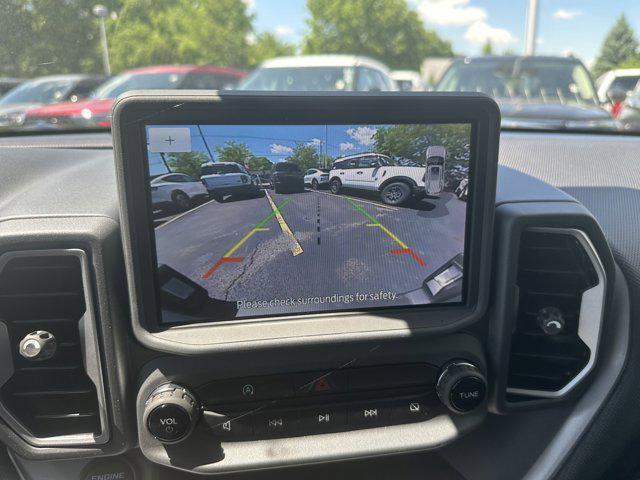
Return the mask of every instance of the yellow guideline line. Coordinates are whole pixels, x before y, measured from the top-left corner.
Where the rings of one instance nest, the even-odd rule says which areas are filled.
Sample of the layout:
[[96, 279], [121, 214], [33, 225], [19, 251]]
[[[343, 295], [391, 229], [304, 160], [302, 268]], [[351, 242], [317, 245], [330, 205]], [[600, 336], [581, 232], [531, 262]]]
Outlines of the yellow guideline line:
[[273, 201], [268, 191], [266, 191], [266, 195], [269, 202], [283, 233], [289, 237], [293, 243], [291, 249], [293, 256], [296, 256], [303, 253], [303, 250], [293, 233], [290, 229], [280, 212]]
[[347, 197], [346, 199], [356, 211], [358, 211], [368, 218], [372, 223], [366, 225], [368, 226], [375, 227], [379, 227], [383, 231], [399, 245], [404, 249], [406, 249], [409, 247], [390, 231], [385, 227], [373, 216], [359, 205], [355, 204], [352, 200]]
[[229, 250], [224, 254], [223, 258], [225, 257], [229, 257], [244, 243], [255, 233], [261, 231], [267, 231], [270, 229], [268, 228], [254, 228], [249, 232]]
[[408, 248], [409, 247], [396, 236], [385, 227], [381, 224], [376, 225], [383, 231], [397, 243], [404, 249]]

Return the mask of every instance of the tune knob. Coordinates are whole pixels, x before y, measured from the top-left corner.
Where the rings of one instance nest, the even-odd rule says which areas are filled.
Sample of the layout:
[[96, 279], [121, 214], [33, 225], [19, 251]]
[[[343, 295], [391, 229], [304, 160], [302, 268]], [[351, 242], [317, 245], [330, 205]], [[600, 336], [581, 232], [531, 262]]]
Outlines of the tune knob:
[[456, 413], [467, 413], [474, 410], [484, 403], [487, 391], [487, 385], [486, 380], [483, 374], [477, 367], [470, 363], [463, 361], [453, 361], [443, 367], [439, 377], [436, 389], [438, 396], [443, 404], [452, 411]]
[[163, 443], [176, 443], [185, 439], [191, 432], [197, 422], [200, 411], [198, 403], [194, 395], [182, 386], [174, 384], [166, 384], [156, 389], [149, 397], [145, 405], [143, 421], [150, 433], [158, 440]]

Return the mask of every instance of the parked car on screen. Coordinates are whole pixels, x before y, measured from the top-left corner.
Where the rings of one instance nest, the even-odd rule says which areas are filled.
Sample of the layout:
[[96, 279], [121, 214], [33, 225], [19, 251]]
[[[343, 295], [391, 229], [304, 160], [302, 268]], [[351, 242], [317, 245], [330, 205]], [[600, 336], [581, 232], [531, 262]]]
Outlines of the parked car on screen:
[[296, 164], [287, 162], [279, 162], [274, 164], [272, 168], [271, 181], [272, 187], [276, 193], [293, 192], [304, 192], [304, 174], [300, 167]]
[[0, 77], [0, 97], [7, 93], [7, 92], [25, 82], [25, 79], [8, 77]]
[[201, 182], [206, 188], [210, 196], [218, 202], [223, 202], [226, 196], [255, 196], [260, 194], [260, 185], [244, 166], [238, 163], [232, 162], [209, 162], [201, 165]]
[[436, 197], [440, 195], [443, 187], [446, 152], [443, 146], [432, 146], [427, 149], [426, 156], [426, 166], [415, 165], [403, 165], [387, 156], [373, 152], [354, 154], [335, 160], [329, 175], [331, 193], [338, 194], [344, 189], [362, 190], [378, 192], [382, 201], [390, 205], [402, 205], [413, 197], [420, 198], [426, 196]]
[[82, 128], [111, 127], [111, 107], [117, 96], [130, 90], [175, 89], [221, 89], [230, 87], [244, 77], [244, 72], [226, 67], [187, 65], [165, 65], [140, 68], [127, 71], [114, 77], [97, 88], [89, 98], [83, 101], [59, 103], [45, 107], [27, 110], [24, 127], [35, 129], [56, 128]]
[[618, 125], [609, 112], [601, 107], [591, 76], [580, 60], [570, 57], [486, 56], [482, 57], [457, 59], [450, 66], [436, 87], [436, 91], [480, 92], [494, 97], [501, 109], [503, 127], [514, 128], [565, 130], [617, 130]]
[[406, 70], [401, 70], [397, 71], [392, 71], [390, 74], [391, 78], [395, 81], [400, 91], [425, 91], [426, 87], [421, 77], [420, 73], [414, 71]]
[[180, 173], [170, 173], [154, 178], [150, 183], [152, 202], [153, 208], [161, 208], [169, 206], [179, 211], [183, 211], [189, 209], [197, 201], [208, 197], [208, 191], [201, 182], [188, 175]]
[[307, 171], [304, 176], [304, 181], [305, 185], [309, 185], [312, 189], [316, 190], [324, 186], [328, 186], [329, 182], [329, 173], [330, 169], [311, 168]]
[[630, 93], [634, 90], [640, 79], [640, 69], [636, 68], [634, 69], [617, 69], [608, 71], [597, 79], [596, 83], [599, 100], [603, 103], [611, 101], [610, 93], [618, 91], [619, 92]]
[[88, 75], [75, 74], [71, 75], [56, 75], [41, 77], [23, 82], [5, 94], [0, 100], [0, 129], [11, 129], [20, 128], [24, 125], [27, 111], [36, 107], [65, 101], [75, 105], [84, 98], [88, 97], [95, 88], [105, 81], [106, 77], [101, 75]]
[[383, 64], [367, 57], [348, 55], [303, 55], [301, 56], [280, 57], [265, 61], [256, 69], [238, 86], [238, 90], [277, 91], [390, 91], [397, 90], [397, 86], [389, 74], [388, 68]]

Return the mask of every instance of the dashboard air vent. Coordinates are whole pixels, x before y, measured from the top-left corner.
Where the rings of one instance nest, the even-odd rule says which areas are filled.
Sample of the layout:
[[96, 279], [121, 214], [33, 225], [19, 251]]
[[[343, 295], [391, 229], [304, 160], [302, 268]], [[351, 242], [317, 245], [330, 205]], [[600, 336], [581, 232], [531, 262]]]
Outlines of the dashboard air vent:
[[[54, 445], [96, 443], [104, 434], [105, 421], [102, 382], [99, 367], [98, 349], [95, 341], [95, 325], [88, 300], [88, 285], [85, 279], [86, 257], [82, 250], [56, 250], [52, 251], [11, 252], [0, 257], [0, 322], [4, 323], [3, 331], [5, 347], [10, 350], [11, 372], [5, 372], [2, 378], [4, 382], [0, 391], [2, 417], [9, 417], [27, 440], [39, 445]], [[40, 358], [28, 358], [20, 353], [22, 339], [44, 334], [55, 338], [54, 353]]]
[[566, 229], [537, 229], [524, 230], [521, 239], [517, 278], [518, 305], [516, 323], [512, 338], [507, 391], [509, 401], [521, 401], [530, 396], [552, 398], [562, 396], [574, 387], [590, 370], [594, 363], [598, 343], [604, 299], [604, 272], [599, 259], [588, 238], [582, 231]]

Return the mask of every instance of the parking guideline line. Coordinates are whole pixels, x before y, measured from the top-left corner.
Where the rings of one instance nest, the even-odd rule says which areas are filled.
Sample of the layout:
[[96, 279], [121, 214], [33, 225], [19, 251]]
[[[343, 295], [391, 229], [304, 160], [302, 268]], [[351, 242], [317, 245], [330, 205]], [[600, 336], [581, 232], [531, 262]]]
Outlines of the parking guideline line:
[[175, 216], [159, 225], [155, 228], [155, 230], [159, 229], [177, 220], [202, 208], [216, 201], [212, 199], [195, 207]]
[[236, 250], [244, 243], [254, 234], [259, 231], [269, 231], [269, 228], [262, 228], [256, 227], [250, 231], [228, 251], [223, 255], [223, 259], [225, 257], [230, 257], [233, 253]]
[[425, 262], [411, 249], [401, 240], [383, 225], [372, 215], [363, 208], [356, 204], [350, 199], [347, 197], [346, 199], [356, 211], [361, 213], [368, 218], [372, 222], [367, 224], [368, 227], [375, 227], [379, 228], [384, 232], [402, 248], [401, 250], [391, 250], [391, 254], [409, 254], [420, 266], [426, 266]]
[[280, 213], [278, 212], [291, 200], [287, 199], [278, 206], [272, 205], [273, 211], [262, 220], [239, 241], [230, 248], [201, 278], [206, 279], [210, 278], [213, 274], [222, 264], [231, 262], [238, 263], [243, 261], [245, 257], [232, 257], [231, 255], [254, 234], [261, 231], [269, 231], [269, 228], [265, 228], [264, 225], [270, 220]]
[[356, 204], [350, 199], [346, 198], [353, 208], [361, 213], [367, 217], [372, 223], [367, 225], [373, 227], [378, 227], [404, 249], [409, 247], [403, 242], [394, 234], [390, 231], [383, 225], [374, 217], [362, 207]]
[[[372, 201], [347, 196], [343, 196], [343, 198], [350, 199], [357, 202], [364, 203], [392, 211], [397, 211], [398, 209], [390, 206]], [[330, 193], [320, 191], [307, 189], [306, 191], [322, 195], [325, 195], [333, 197], [338, 197], [337, 195]]]
[[[291, 250], [294, 257], [303, 253], [303, 250], [295, 236], [284, 219], [280, 211], [283, 205], [277, 208], [268, 191], [265, 191], [268, 200], [273, 210], [273, 214], [276, 218], [279, 224], [281, 229], [285, 235], [289, 237], [293, 244]], [[287, 203], [290, 201], [289, 199], [285, 202]]]

